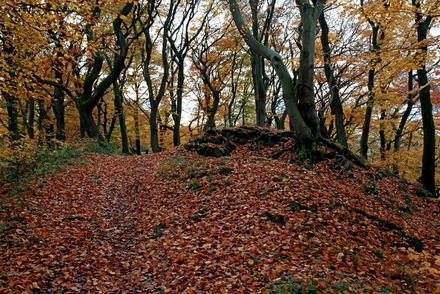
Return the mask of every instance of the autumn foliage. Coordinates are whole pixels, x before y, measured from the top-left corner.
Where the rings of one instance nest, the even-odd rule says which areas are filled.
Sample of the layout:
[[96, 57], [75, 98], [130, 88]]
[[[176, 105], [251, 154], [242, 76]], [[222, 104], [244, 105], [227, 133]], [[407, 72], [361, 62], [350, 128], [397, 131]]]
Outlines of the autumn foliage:
[[[440, 213], [438, 200], [424, 197], [419, 186], [410, 184], [376, 167], [363, 168], [353, 163], [344, 167], [331, 149], [322, 149], [323, 158], [311, 169], [297, 160], [295, 153], [284, 148], [293, 144], [292, 137], [271, 147], [250, 142], [236, 146], [228, 157], [204, 157], [181, 147], [161, 153], [139, 156], [120, 156], [94, 155], [82, 160], [86, 165], [67, 168], [64, 172], [37, 179], [32, 187], [21, 193], [22, 205], [13, 208], [3, 201], [0, 222], [0, 292], [5, 293], [163, 293], [434, 293], [440, 289]], [[8, 193], [6, 185], [2, 191], [2, 197]], [[275, 153], [281, 156], [272, 158]]]

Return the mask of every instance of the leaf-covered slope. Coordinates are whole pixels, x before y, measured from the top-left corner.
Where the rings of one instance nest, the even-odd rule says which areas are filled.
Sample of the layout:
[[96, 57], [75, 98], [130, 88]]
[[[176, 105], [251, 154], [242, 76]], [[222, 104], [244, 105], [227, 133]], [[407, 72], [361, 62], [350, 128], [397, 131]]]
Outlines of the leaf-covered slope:
[[251, 148], [247, 145], [238, 146], [228, 157], [204, 157], [181, 149], [139, 157], [97, 156], [91, 158], [92, 164], [41, 180], [32, 190], [25, 210], [12, 212], [7, 219], [0, 220], [4, 229], [0, 234], [0, 292], [5, 293], [89, 292], [136, 293], [262, 293], [295, 287], [320, 293], [384, 292], [399, 293], [435, 293], [440, 280], [440, 226], [438, 200], [416, 196], [415, 187], [374, 168], [365, 169], [355, 166], [348, 170], [334, 168], [335, 159], [324, 160], [310, 170], [292, 160], [295, 155], [285, 151], [277, 160], [266, 157], [284, 146]]

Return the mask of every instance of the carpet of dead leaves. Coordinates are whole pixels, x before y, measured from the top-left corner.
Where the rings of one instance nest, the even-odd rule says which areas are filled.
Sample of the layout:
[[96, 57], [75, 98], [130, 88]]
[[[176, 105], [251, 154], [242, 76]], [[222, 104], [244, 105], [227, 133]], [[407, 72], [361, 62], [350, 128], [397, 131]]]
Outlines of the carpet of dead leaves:
[[[416, 196], [415, 187], [381, 170], [371, 167], [366, 169], [353, 165], [351, 170], [336, 169], [333, 159], [322, 161], [310, 169], [296, 162], [295, 155], [286, 151], [277, 161], [266, 156], [275, 150], [267, 147], [253, 150], [246, 145], [238, 148], [229, 157], [215, 158], [203, 157], [180, 148], [156, 154], [137, 156], [115, 156], [97, 155], [87, 159], [90, 163], [39, 180], [26, 193], [27, 203], [0, 219], [5, 230], [0, 233], [0, 293], [269, 293], [286, 282], [316, 289], [316, 293], [437, 293], [440, 288], [440, 211], [438, 200]], [[418, 253], [408, 237], [419, 239], [423, 242], [423, 251]], [[401, 229], [392, 229], [376, 219], [390, 222]]]

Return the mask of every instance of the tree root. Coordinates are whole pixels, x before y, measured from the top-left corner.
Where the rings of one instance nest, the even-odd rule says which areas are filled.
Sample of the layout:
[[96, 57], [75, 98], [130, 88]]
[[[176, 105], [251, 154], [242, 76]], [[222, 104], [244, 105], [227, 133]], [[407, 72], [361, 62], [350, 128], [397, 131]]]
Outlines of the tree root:
[[353, 162], [359, 166], [366, 168], [368, 167], [366, 161], [362, 158], [358, 156], [352, 151], [348, 148], [330, 139], [325, 138], [321, 136], [318, 140], [325, 145], [325, 146], [330, 147], [336, 151], [338, 153], [341, 163], [341, 166], [346, 164], [341, 161], [344, 157], [346, 160], [346, 155], [348, 155]]
[[[259, 151], [262, 146], [272, 147], [286, 142], [291, 138], [296, 138], [295, 134], [290, 131], [275, 132], [271, 129], [249, 126], [243, 126], [235, 128], [227, 128], [219, 130], [211, 130], [191, 140], [184, 145], [185, 149], [195, 151], [199, 154], [205, 156], [212, 156], [216, 157], [227, 156], [239, 145], [250, 144], [250, 149], [254, 151]], [[275, 151], [269, 157], [277, 160], [283, 154], [289, 151], [293, 151], [297, 153], [297, 158], [300, 163], [306, 163], [311, 169], [317, 163], [323, 160], [334, 157], [335, 159], [334, 168], [340, 168], [349, 169], [351, 162], [362, 167], [367, 167], [365, 160], [358, 156], [346, 147], [330, 139], [318, 135], [315, 139], [304, 142], [297, 138], [294, 140], [293, 145]], [[318, 144], [333, 150], [336, 154], [328, 152], [324, 154], [318, 151]]]
[[415, 247], [414, 248], [416, 252], [422, 252], [423, 248], [423, 244], [421, 240], [413, 236], [408, 235], [404, 232], [404, 228], [397, 225], [391, 222], [370, 214], [360, 209], [354, 208], [349, 208], [350, 210], [360, 214], [368, 218], [368, 219], [376, 221], [383, 225], [387, 228], [392, 230], [397, 231], [398, 234], [407, 240], [409, 244], [410, 244]]

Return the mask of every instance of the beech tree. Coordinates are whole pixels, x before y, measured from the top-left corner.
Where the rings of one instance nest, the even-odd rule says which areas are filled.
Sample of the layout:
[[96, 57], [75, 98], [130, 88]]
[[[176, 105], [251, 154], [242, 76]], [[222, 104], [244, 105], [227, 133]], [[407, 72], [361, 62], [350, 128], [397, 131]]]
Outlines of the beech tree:
[[[177, 80], [175, 84], [172, 76], [170, 89], [171, 114], [174, 122], [173, 129], [173, 142], [174, 146], [180, 145], [180, 132], [182, 112], [183, 96], [184, 91], [185, 73], [186, 66], [185, 65], [186, 58], [191, 46], [202, 30], [209, 16], [214, 4], [214, 1], [210, 1], [203, 6], [204, 15], [201, 19], [197, 19], [196, 15], [200, 6], [200, 0], [194, 0], [184, 5], [180, 5], [177, 3], [176, 8], [178, 8], [175, 13], [182, 15], [182, 19], [169, 31], [167, 42], [168, 40], [172, 52], [171, 59], [177, 66], [176, 70]], [[174, 93], [174, 88], [176, 89]]]
[[335, 121], [337, 137], [337, 141], [342, 145], [347, 147], [348, 145], [345, 131], [344, 122], [344, 115], [343, 111], [342, 104], [339, 92], [339, 87], [336, 81], [336, 77], [334, 71], [331, 56], [332, 51], [330, 46], [329, 35], [329, 28], [326, 20], [325, 11], [323, 11], [319, 17], [319, 22], [321, 30], [321, 37], [320, 37], [322, 46], [324, 62], [324, 68], [330, 94], [330, 102], [327, 104], [331, 106], [332, 112], [335, 116]]
[[420, 100], [422, 113], [423, 129], [423, 152], [421, 181], [427, 190], [433, 195], [435, 195], [435, 169], [436, 163], [435, 136], [435, 128], [433, 119], [430, 86], [426, 68], [428, 47], [427, 43], [427, 34], [434, 16], [438, 11], [438, 0], [436, 4], [430, 3], [434, 6], [429, 6], [426, 12], [422, 10], [421, 0], [412, 0], [412, 5], [414, 8], [415, 27], [417, 31], [417, 39], [419, 47], [417, 51], [416, 59], [420, 62], [417, 69], [418, 82], [420, 91]]
[[[27, 113], [19, 110], [26, 104], [33, 110], [28, 119], [33, 120], [35, 101], [33, 97], [38, 97], [38, 91], [35, 91], [37, 87], [41, 89], [39, 86], [33, 83], [30, 69], [32, 65], [39, 64], [42, 58], [41, 51], [46, 45], [42, 48], [38, 48], [38, 44], [44, 44], [44, 37], [40, 34], [34, 34], [29, 30], [27, 21], [31, 22], [35, 20], [37, 24], [42, 20], [40, 11], [37, 8], [26, 5], [14, 5], [8, 1], [1, 5], [1, 9], [0, 16], [2, 20], [0, 24], [0, 78], [1, 80], [0, 89], [2, 104], [2, 108], [6, 108], [7, 114], [6, 122], [2, 120], [2, 122], [8, 131], [9, 138], [13, 141], [20, 139], [20, 114]], [[41, 53], [32, 60], [29, 53]], [[24, 123], [29, 123], [24, 116], [23, 119]], [[33, 131], [29, 134], [33, 137]], [[41, 95], [39, 98], [44, 99]]]
[[[215, 49], [217, 48], [223, 48], [227, 50], [224, 46], [217, 47], [218, 43], [222, 41], [226, 31], [221, 28], [213, 28], [208, 21], [201, 37], [201, 41], [196, 47], [192, 49], [192, 59], [194, 67], [199, 73], [203, 85], [201, 86], [203, 94], [202, 98], [199, 102], [201, 108], [206, 116], [206, 122], [203, 128], [204, 133], [205, 132], [215, 127], [215, 118], [218, 111], [222, 93], [226, 86], [226, 79], [228, 79], [227, 71], [229, 71], [230, 67], [228, 67], [229, 61], [225, 56], [225, 53]], [[213, 31], [218, 31], [214, 34], [213, 35]], [[214, 35], [214, 39], [210, 37]], [[226, 66], [228, 70], [224, 70]]]
[[316, 27], [318, 18], [322, 11], [323, 7], [324, 1], [317, 1], [313, 4], [308, 1], [302, 0], [297, 1], [300, 10], [302, 23], [301, 38], [300, 66], [296, 86], [292, 81], [291, 76], [280, 55], [270, 48], [266, 46], [256, 39], [247, 27], [239, 6], [236, 0], [229, 0], [229, 7], [238, 30], [249, 47], [260, 55], [269, 60], [276, 72], [281, 83], [283, 92], [283, 98], [290, 121], [298, 138], [301, 143], [301, 155], [312, 154], [317, 150], [317, 141], [320, 137], [318, 118], [316, 114], [314, 91], [314, 67], [315, 45]]
[[[144, 8], [147, 16], [144, 20], [141, 15], [137, 20], [147, 29], [143, 30], [145, 41], [144, 47], [141, 49], [143, 64], [143, 73], [144, 79], [147, 85], [150, 108], [150, 115], [149, 119], [150, 127], [150, 144], [153, 152], [158, 152], [162, 150], [159, 144], [158, 122], [158, 109], [167, 89], [167, 85], [170, 73], [170, 62], [168, 58], [168, 38], [170, 31], [170, 27], [176, 15], [177, 4], [181, 1], [169, 1], [169, 4], [165, 18], [160, 21], [164, 24], [159, 27], [154, 27], [153, 23], [161, 17], [160, 7], [160, 3], [150, 2], [146, 4]], [[153, 75], [157, 70], [155, 62], [157, 60], [161, 70], [161, 76], [158, 81], [154, 81]], [[160, 53], [156, 52], [156, 48]]]
[[[264, 126], [266, 123], [266, 93], [268, 89], [269, 83], [265, 68], [264, 57], [259, 54], [251, 48], [251, 59], [252, 73], [255, 96], [256, 122], [257, 126]], [[250, 0], [249, 5], [251, 10], [252, 28], [252, 36], [267, 47], [269, 40], [269, 29], [271, 25], [275, 9], [275, 0], [272, 0], [264, 6], [265, 3], [258, 0]], [[265, 15], [262, 15], [262, 11], [265, 11]]]
[[[380, 18], [376, 21], [376, 17], [373, 15], [371, 16], [366, 13], [363, 13], [370, 25], [372, 30], [371, 43], [371, 51], [373, 55], [369, 68], [368, 73], [368, 99], [366, 109], [365, 117], [362, 130], [362, 134], [360, 142], [360, 153], [363, 158], [367, 159], [368, 155], [368, 142], [370, 130], [370, 126], [371, 118], [373, 110], [373, 106], [375, 102], [375, 97], [377, 90], [375, 86], [376, 71], [380, 64], [381, 60], [380, 52], [381, 42], [384, 40], [385, 36], [384, 28], [385, 24], [383, 24], [384, 18]], [[384, 1], [381, 5], [387, 8], [389, 4]], [[364, 7], [364, 0], [361, 0], [362, 12]]]
[[[124, 23], [126, 18], [132, 10], [134, 6], [134, 2], [127, 2], [117, 14], [115, 18], [112, 22], [113, 30], [116, 40], [118, 51], [115, 55], [112, 68], [109, 72], [106, 77], [102, 78], [101, 75], [105, 59], [105, 54], [95, 47], [97, 40], [97, 33], [93, 30], [98, 27], [99, 19], [101, 15], [102, 8], [96, 5], [86, 6], [89, 10], [90, 18], [86, 19], [87, 23], [84, 28], [87, 42], [87, 50], [92, 53], [92, 57], [89, 61], [90, 66], [83, 80], [76, 84], [77, 89], [71, 90], [69, 87], [35, 73], [34, 76], [39, 82], [57, 87], [61, 89], [75, 102], [80, 115], [81, 126], [90, 138], [94, 138], [101, 142], [105, 141], [94, 119], [93, 112], [95, 108], [103, 96], [106, 90], [111, 87], [125, 67], [125, 59], [127, 55], [129, 46], [133, 39], [127, 43], [128, 36], [134, 22], [128, 23]], [[73, 69], [78, 79], [81, 80], [81, 71], [79, 61]], [[81, 55], [77, 56], [79, 60]]]
[[[121, 17], [126, 17], [133, 8], [134, 4], [129, 2], [121, 9], [120, 13], [113, 22], [113, 27], [117, 40], [119, 51], [115, 56], [113, 63], [113, 67], [108, 75], [93, 88], [94, 85], [99, 76], [104, 60], [104, 56], [98, 51], [94, 57], [94, 64], [91, 70], [86, 77], [84, 81], [83, 91], [81, 95], [75, 99], [79, 112], [82, 126], [90, 138], [96, 138], [103, 143], [104, 140], [93, 118], [93, 111], [106, 90], [114, 84], [125, 66], [125, 59], [127, 55], [129, 45], [126, 40], [127, 34], [122, 31], [122, 27], [123, 21]], [[93, 37], [92, 32], [88, 32], [88, 38], [91, 42]]]

